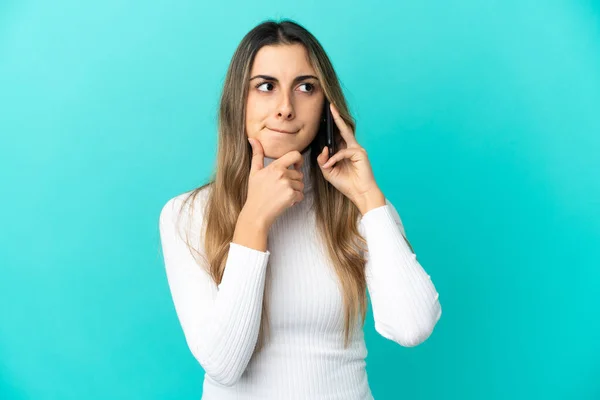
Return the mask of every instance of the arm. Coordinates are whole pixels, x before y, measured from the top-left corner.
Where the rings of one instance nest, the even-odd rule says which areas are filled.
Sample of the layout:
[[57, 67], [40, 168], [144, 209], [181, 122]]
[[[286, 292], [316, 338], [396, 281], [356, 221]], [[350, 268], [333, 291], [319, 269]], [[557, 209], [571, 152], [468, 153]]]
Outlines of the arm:
[[372, 305], [376, 331], [384, 337], [406, 347], [416, 346], [426, 340], [431, 334], [441, 315], [441, 306], [438, 300], [439, 296], [429, 276], [418, 262], [410, 244], [405, 238], [405, 232], [400, 218], [394, 206], [385, 198], [385, 205], [371, 209], [363, 215], [360, 224], [361, 232], [366, 239], [368, 248], [366, 270], [367, 285]]
[[[197, 264], [182, 238], [183, 234], [176, 225], [178, 212], [182, 201], [174, 197], [161, 210], [159, 225], [161, 241], [167, 278], [176, 312], [184, 333], [186, 341], [192, 353], [210, 377], [221, 384], [229, 386], [234, 384], [244, 372], [254, 350], [259, 333], [266, 267], [270, 252], [263, 252], [231, 242], [222, 282], [217, 286], [203, 267]], [[199, 243], [192, 243], [196, 248]], [[183, 215], [187, 217], [185, 210]]]

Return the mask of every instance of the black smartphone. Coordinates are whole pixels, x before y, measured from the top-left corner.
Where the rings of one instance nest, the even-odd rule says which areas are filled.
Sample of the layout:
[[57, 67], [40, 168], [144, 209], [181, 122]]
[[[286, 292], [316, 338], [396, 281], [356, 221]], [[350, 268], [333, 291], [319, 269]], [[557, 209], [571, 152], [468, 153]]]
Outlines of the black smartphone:
[[336, 150], [335, 146], [334, 133], [334, 126], [335, 122], [334, 122], [330, 108], [330, 103], [326, 97], [325, 99], [324, 110], [325, 118], [324, 116], [325, 122], [325, 141], [324, 146], [328, 147], [329, 151], [328, 158], [334, 155]]

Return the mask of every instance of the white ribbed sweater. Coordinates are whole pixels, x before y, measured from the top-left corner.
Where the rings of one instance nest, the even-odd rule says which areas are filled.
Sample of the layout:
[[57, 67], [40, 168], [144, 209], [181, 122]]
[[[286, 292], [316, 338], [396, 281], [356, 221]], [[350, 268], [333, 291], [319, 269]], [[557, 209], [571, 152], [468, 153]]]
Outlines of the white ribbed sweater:
[[[201, 218], [208, 188], [203, 190], [196, 199], [192, 216], [187, 205], [182, 208], [187, 192], [170, 199], [163, 207], [160, 216], [160, 235], [167, 277], [175, 309], [189, 349], [205, 371], [202, 400], [255, 399], [328, 399], [361, 400], [372, 399], [365, 368], [367, 351], [360, 322], [354, 324], [350, 344], [346, 349], [343, 345], [344, 322], [342, 297], [335, 274], [316, 235], [310, 175], [310, 149], [303, 153], [304, 200], [282, 213], [270, 229], [268, 236], [268, 250], [264, 252], [230, 242], [222, 283], [217, 287], [207, 273], [196, 262], [182, 238], [188, 238], [197, 251], [200, 247]], [[368, 244], [366, 271], [367, 283], [376, 332], [403, 346], [415, 346], [429, 337], [441, 315], [439, 296], [429, 276], [419, 263], [404, 238], [404, 228], [396, 210], [386, 197], [386, 205], [372, 209], [362, 216], [358, 227]], [[270, 335], [262, 350], [254, 353], [260, 326], [263, 296], [268, 296], [268, 312]], [[265, 157], [265, 167], [275, 160]], [[179, 224], [177, 218], [181, 207], [183, 212]]]

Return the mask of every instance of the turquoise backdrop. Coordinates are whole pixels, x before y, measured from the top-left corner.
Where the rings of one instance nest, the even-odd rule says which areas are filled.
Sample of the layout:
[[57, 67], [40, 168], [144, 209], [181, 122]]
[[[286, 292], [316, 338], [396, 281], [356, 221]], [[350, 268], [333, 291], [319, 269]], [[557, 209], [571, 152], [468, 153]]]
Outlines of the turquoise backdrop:
[[600, 49], [600, 3], [592, 1], [372, 1], [234, 2], [105, 0], [101, 2], [3, 0], [0, 4], [0, 173], [2, 179], [0, 277], [0, 399], [200, 399], [203, 371], [187, 348], [168, 290], [158, 235], [158, 214], [168, 199], [206, 181], [215, 160], [217, 102], [228, 63], [243, 34], [267, 18], [290, 18], [306, 26], [322, 43], [335, 65], [357, 123], [357, 139], [368, 151], [379, 184], [398, 209], [419, 259], [439, 290], [443, 315], [430, 339], [416, 348], [403, 348], [375, 333], [370, 313], [366, 325], [369, 379], [376, 399], [600, 399]]

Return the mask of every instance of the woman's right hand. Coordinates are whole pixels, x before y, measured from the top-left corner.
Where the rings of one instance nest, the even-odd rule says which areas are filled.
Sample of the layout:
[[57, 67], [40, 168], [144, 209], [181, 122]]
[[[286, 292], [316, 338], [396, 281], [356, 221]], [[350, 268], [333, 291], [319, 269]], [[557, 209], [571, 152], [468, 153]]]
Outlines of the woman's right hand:
[[[298, 151], [290, 151], [264, 168], [264, 154], [263, 147], [257, 139], [249, 139], [253, 152], [248, 187], [248, 194], [243, 210], [250, 218], [256, 218], [263, 223], [267, 231], [278, 216], [286, 210], [304, 199], [303, 189], [304, 191], [303, 175], [300, 171], [303, 161], [302, 154]], [[290, 165], [294, 165], [294, 169], [289, 169]]]

